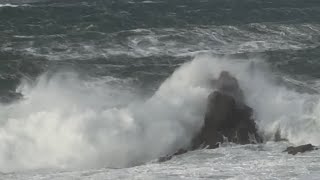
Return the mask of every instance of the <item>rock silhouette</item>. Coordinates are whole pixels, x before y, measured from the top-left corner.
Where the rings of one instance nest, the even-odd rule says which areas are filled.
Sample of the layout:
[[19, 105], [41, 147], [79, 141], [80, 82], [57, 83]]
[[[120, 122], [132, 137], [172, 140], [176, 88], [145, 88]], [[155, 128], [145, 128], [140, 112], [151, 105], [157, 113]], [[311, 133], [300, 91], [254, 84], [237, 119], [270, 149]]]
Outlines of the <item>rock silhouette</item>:
[[[252, 117], [253, 110], [244, 103], [244, 96], [236, 78], [232, 76], [229, 72], [223, 70], [217, 80], [212, 81], [213, 86], [217, 89], [208, 96], [207, 105], [207, 109], [204, 120], [204, 125], [198, 134], [194, 137], [189, 150], [193, 150], [201, 148], [215, 148], [219, 147], [219, 144], [225, 142], [231, 142], [241, 144], [257, 143], [262, 142], [262, 140], [258, 133], [254, 120]], [[158, 161], [163, 162], [171, 159], [173, 156], [182, 154], [188, 151], [184, 149], [179, 149], [176, 153], [159, 158]]]
[[164, 162], [172, 159], [173, 156], [175, 156], [183, 154], [188, 152], [188, 150], [184, 149], [179, 149], [179, 150], [174, 153], [175, 154], [164, 156], [165, 157], [160, 157], [158, 160], [158, 162]]
[[208, 98], [207, 109], [205, 116], [205, 120], [203, 128], [193, 142], [193, 150], [200, 147], [217, 148], [219, 143], [227, 142], [231, 142], [240, 144], [244, 144], [255, 143], [261, 142], [261, 138], [259, 137], [255, 123], [252, 117], [253, 110], [248, 106], [244, 102], [244, 96], [240, 87], [237, 80], [227, 72], [223, 71], [218, 78], [213, 84], [217, 86], [217, 90], [211, 93]]
[[285, 151], [282, 152], [288, 152], [288, 154], [296, 155], [296, 154], [300, 152], [301, 153], [303, 153], [309, 151], [317, 150], [318, 148], [314, 146], [311, 144], [307, 144], [305, 145], [298, 146], [296, 147], [292, 146], [288, 147]]

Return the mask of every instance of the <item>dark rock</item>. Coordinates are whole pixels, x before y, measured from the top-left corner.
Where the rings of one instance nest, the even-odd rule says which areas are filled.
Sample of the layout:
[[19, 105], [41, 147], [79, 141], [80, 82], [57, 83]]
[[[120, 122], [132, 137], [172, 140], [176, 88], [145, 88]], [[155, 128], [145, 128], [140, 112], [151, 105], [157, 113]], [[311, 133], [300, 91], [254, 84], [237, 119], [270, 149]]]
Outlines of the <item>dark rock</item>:
[[282, 152], [288, 152], [288, 154], [296, 155], [296, 154], [300, 152], [301, 153], [305, 153], [303, 152], [317, 150], [319, 149], [311, 144], [307, 144], [305, 145], [298, 146], [296, 147], [292, 146], [288, 147], [285, 151]]
[[163, 162], [171, 160], [173, 156], [172, 155], [168, 155], [163, 157], [158, 158], [158, 162]]
[[[190, 150], [207, 147], [210, 148], [215, 148], [219, 147], [219, 144], [227, 141], [240, 144], [258, 143], [263, 141], [258, 134], [256, 126], [252, 116], [253, 110], [244, 103], [244, 96], [236, 78], [231, 76], [229, 72], [223, 71], [217, 80], [211, 81], [217, 90], [213, 92], [208, 96], [207, 107], [203, 126], [199, 133], [195, 136], [191, 144]], [[179, 149], [176, 153], [159, 158], [157, 162], [162, 162], [170, 160], [174, 156], [188, 152], [184, 149]]]
[[160, 157], [158, 160], [158, 162], [164, 162], [172, 159], [173, 156], [175, 156], [187, 153], [189, 151], [185, 149], [179, 149], [179, 150], [174, 153], [175, 154], [164, 156], [165, 157]]
[[244, 97], [242, 91], [239, 86], [238, 81], [227, 72], [223, 71], [220, 75], [219, 79], [214, 83], [217, 87], [218, 91], [215, 91], [209, 95], [208, 99], [207, 110], [205, 117], [204, 125], [201, 131], [197, 137], [193, 141], [193, 149], [195, 149], [204, 146], [210, 148], [215, 148], [219, 146], [218, 144], [222, 143], [227, 141], [240, 144], [245, 144], [261, 142], [261, 138], [259, 137], [255, 123], [252, 118], [252, 114], [253, 110], [248, 106], [244, 102]]
[[175, 155], [173, 156], [184, 154], [188, 152], [188, 150], [184, 149], [180, 149], [172, 155]]

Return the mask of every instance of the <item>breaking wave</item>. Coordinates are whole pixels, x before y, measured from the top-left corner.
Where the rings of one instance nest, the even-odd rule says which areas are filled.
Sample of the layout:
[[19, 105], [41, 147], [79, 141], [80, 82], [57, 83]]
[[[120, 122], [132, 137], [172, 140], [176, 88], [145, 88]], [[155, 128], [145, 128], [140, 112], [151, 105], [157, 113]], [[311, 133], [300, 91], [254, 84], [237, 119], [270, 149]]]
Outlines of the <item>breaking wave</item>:
[[320, 109], [319, 96], [298, 92], [283, 85], [272, 74], [266, 63], [258, 59], [243, 60], [213, 57], [209, 55], [199, 55], [192, 61], [186, 63], [179, 68], [165, 81], [151, 97], [142, 97], [133, 92], [126, 81], [121, 80], [117, 83], [109, 83], [99, 80], [83, 80], [77, 73], [63, 72], [52, 74], [47, 73], [40, 76], [36, 82], [32, 83], [25, 81], [16, 90], [23, 94], [24, 99], [9, 105], [2, 105], [0, 112], [1, 117], [0, 140], [0, 170], [7, 171], [47, 168], [76, 168], [99, 167], [127, 167], [143, 163], [188, 145], [192, 137], [202, 125], [207, 97], [212, 90], [210, 83], [212, 79], [217, 77], [222, 70], [227, 70], [237, 78], [245, 94], [247, 103], [255, 110], [255, 117], [260, 131], [268, 140], [272, 140], [272, 136], [278, 131], [292, 143], [299, 143], [308, 142], [319, 145], [319, 127]]

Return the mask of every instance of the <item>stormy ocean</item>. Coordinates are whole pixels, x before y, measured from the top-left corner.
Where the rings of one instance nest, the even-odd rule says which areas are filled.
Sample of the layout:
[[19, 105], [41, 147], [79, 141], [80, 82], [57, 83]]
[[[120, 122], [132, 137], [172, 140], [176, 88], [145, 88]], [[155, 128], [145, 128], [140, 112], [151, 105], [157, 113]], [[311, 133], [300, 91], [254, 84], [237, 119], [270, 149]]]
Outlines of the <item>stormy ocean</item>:
[[[320, 0], [100, 0], [0, 0], [0, 180], [60, 180], [83, 179], [97, 180], [132, 179], [216, 179], [253, 180], [298, 179], [313, 180], [320, 179], [320, 150], [293, 155], [281, 152], [288, 146], [310, 143], [320, 146]], [[207, 98], [212, 91], [208, 84], [211, 79], [218, 77], [221, 71], [227, 71], [237, 78], [245, 96], [245, 101], [254, 111], [254, 117], [260, 135], [265, 139], [261, 144], [239, 145], [225, 142], [218, 149], [200, 149], [176, 156], [168, 161], [160, 163], [156, 159], [189, 144], [193, 136], [203, 124]], [[288, 141], [274, 142], [276, 133]]]

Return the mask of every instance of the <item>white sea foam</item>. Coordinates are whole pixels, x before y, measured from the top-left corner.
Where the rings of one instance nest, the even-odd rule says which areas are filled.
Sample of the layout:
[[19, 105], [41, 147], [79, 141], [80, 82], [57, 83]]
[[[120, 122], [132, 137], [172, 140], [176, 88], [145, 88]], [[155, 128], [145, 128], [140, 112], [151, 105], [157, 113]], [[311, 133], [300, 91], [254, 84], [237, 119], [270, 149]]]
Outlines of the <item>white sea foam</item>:
[[18, 7], [20, 5], [8, 4], [0, 4], [0, 7]]
[[57, 74], [53, 76], [43, 75], [34, 86], [24, 83], [18, 89], [24, 94], [25, 100], [1, 109], [2, 117], [1, 121], [0, 138], [3, 143], [0, 146], [0, 169], [4, 171], [43, 168], [62, 168], [106, 166], [111, 167], [125, 167], [141, 163], [172, 151], [187, 144], [195, 130], [200, 128], [205, 104], [205, 99], [209, 92], [205, 87], [201, 87], [203, 76], [200, 72], [201, 68], [193, 68], [193, 65], [187, 65], [166, 81], [152, 97], [143, 102], [128, 91], [122, 90], [118, 87], [103, 85], [89, 87], [85, 82], [78, 79], [76, 75], [68, 73]]
[[[67, 59], [84, 60], [114, 56], [124, 55], [132, 57], [167, 56], [193, 55], [201, 51], [206, 52], [211, 52], [217, 54], [228, 54], [282, 50], [295, 50], [318, 47], [318, 43], [314, 40], [319, 36], [320, 27], [315, 24], [307, 24], [285, 25], [279, 24], [275, 25], [256, 23], [241, 27], [235, 26], [214, 26], [190, 27], [190, 29], [176, 28], [163, 28], [126, 30], [108, 34], [103, 32], [87, 30], [83, 32], [93, 34], [103, 41], [86, 40], [85, 42], [71, 41], [64, 42], [58, 41], [59, 37], [68, 38], [68, 35], [64, 34], [45, 36], [34, 36], [48, 39], [46, 46], [30, 46], [30, 42], [24, 41], [18, 42], [19, 46], [14, 46], [17, 50], [34, 56], [44, 57], [49, 60], [63, 60]], [[27, 36], [16, 36], [14, 37], [27, 39]], [[8, 45], [2, 48], [13, 48], [9, 43]], [[113, 41], [118, 38], [121, 41]], [[30, 40], [34, 39], [30, 36]]]
[[90, 169], [79, 171], [56, 171], [54, 172], [40, 171], [24, 173], [6, 174], [0, 175], [0, 178], [8, 180], [26, 179], [39, 180], [63, 180], [76, 179], [91, 180], [138, 179], [146, 179], [161, 180], [165, 179], [174, 180], [200, 180], [207, 179], [246, 180], [262, 180], [279, 179], [316, 180], [320, 178], [320, 166], [319, 151], [315, 151], [294, 156], [281, 152], [288, 144], [285, 142], [270, 142], [262, 145], [246, 145], [242, 146], [229, 144], [217, 149], [209, 150], [199, 150], [191, 152], [175, 157], [171, 160], [164, 163], [150, 163], [143, 165], [130, 168], [118, 169], [109, 169], [105, 168], [95, 169]]
[[26, 4], [13, 4], [7, 3], [5, 4], [0, 4], [0, 8], [3, 7], [25, 7], [30, 6], [32, 5]]
[[0, 150], [0, 171], [10, 171], [45, 168], [76, 168], [99, 167], [127, 167], [148, 161], [187, 145], [195, 132], [202, 125], [207, 96], [212, 90], [209, 85], [212, 78], [216, 78], [222, 70], [226, 70], [238, 78], [240, 85], [243, 89], [249, 105], [254, 108], [258, 126], [262, 134], [267, 137], [273, 134], [279, 129], [283, 137], [294, 143], [304, 143], [308, 142], [319, 145], [319, 123], [320, 111], [319, 96], [299, 93], [289, 89], [275, 82], [266, 64], [256, 58], [247, 61], [227, 58], [221, 59], [206, 55], [201, 55], [176, 70], [171, 77], [164, 81], [154, 95], [148, 98], [141, 98], [132, 92], [125, 84], [119, 85], [99, 83], [80, 79], [76, 73], [57, 73], [53, 75], [46, 74], [41, 76], [36, 83], [22, 83], [18, 90], [24, 95], [25, 99], [10, 105], [1, 107]]

